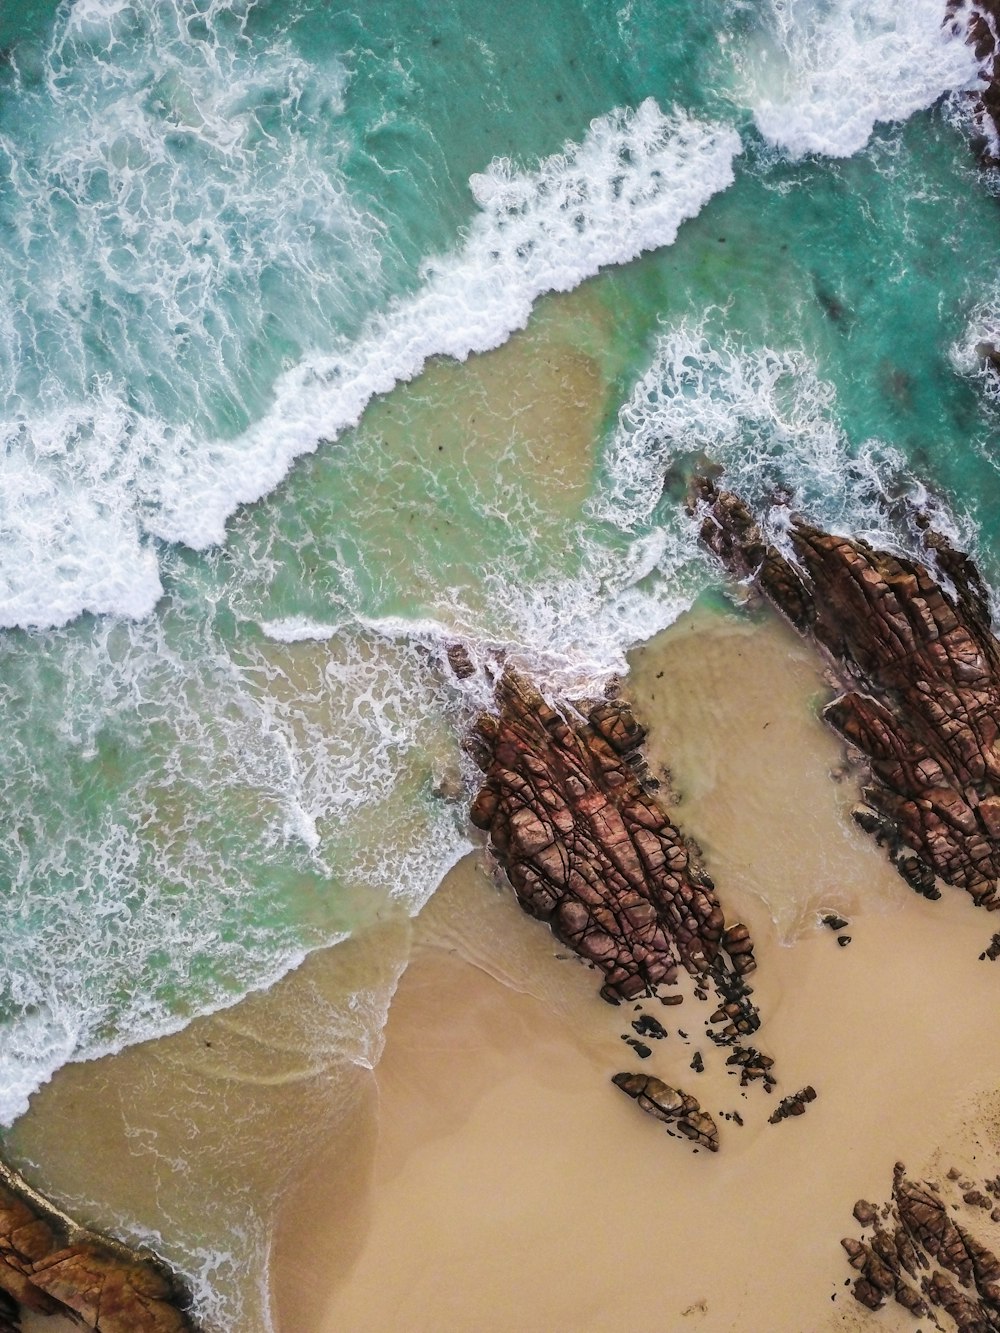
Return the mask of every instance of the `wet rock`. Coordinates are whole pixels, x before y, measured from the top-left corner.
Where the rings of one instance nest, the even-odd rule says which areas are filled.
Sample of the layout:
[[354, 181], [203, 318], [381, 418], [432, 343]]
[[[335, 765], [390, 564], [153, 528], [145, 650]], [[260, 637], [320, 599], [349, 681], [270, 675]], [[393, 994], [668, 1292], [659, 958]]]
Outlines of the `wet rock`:
[[719, 1151], [718, 1130], [712, 1117], [702, 1109], [696, 1098], [674, 1089], [657, 1078], [640, 1074], [618, 1073], [611, 1081], [635, 1101], [643, 1111], [678, 1131], [689, 1140], [713, 1152]]
[[1000, 869], [1000, 647], [992, 633], [986, 589], [972, 561], [915, 514], [913, 523], [922, 529], [923, 561], [879, 551], [862, 541], [829, 534], [794, 516], [787, 521], [788, 554], [767, 543], [745, 503], [705, 481], [697, 487], [702, 539], [735, 577], [749, 581], [798, 628], [826, 651], [844, 691], [824, 709], [824, 717], [868, 762], [871, 780], [864, 793], [866, 804], [854, 811], [857, 822], [884, 844], [901, 875], [926, 897], [938, 897], [936, 879], [965, 889], [977, 903], [993, 908]]
[[635, 1052], [639, 1058], [644, 1059], [649, 1058], [652, 1053], [651, 1047], [633, 1037], [626, 1037], [626, 1042]]
[[102, 1333], [192, 1333], [193, 1326], [182, 1309], [185, 1299], [166, 1268], [153, 1256], [77, 1226], [70, 1218], [53, 1207], [11, 1169], [0, 1162], [0, 1330], [17, 1328], [16, 1315], [9, 1312], [19, 1306], [44, 1315], [62, 1314]]
[[837, 936], [837, 943], [841, 948], [845, 947], [851, 943], [852, 937], [846, 934]]
[[454, 642], [447, 646], [446, 654], [449, 666], [457, 679], [464, 680], [473, 676], [476, 672], [476, 668], [466, 644], [460, 642]]
[[[945, 17], [956, 37], [963, 38], [974, 51], [980, 70], [980, 85], [966, 95], [977, 132], [974, 144], [982, 166], [990, 168], [1000, 165], [1000, 49], [997, 38], [1000, 27], [1000, 0], [946, 0]], [[985, 360], [997, 351], [992, 344], [983, 344], [979, 353]]]
[[823, 924], [834, 931], [841, 931], [849, 924], [847, 920], [835, 914], [828, 914], [823, 917]]
[[690, 1063], [690, 1067], [695, 1073], [703, 1073], [705, 1068], [703, 1058], [700, 1052], [696, 1052], [693, 1057]]
[[491, 849], [505, 871], [523, 910], [548, 924], [559, 940], [605, 974], [601, 994], [612, 1003], [631, 1001], [674, 983], [682, 967], [697, 979], [748, 971], [753, 965], [752, 943], [745, 925], [727, 928], [713, 883], [655, 795], [643, 787], [644, 762], [638, 748], [646, 734], [625, 704], [610, 699], [591, 704], [585, 721], [573, 707], [551, 705], [529, 682], [508, 668], [496, 687], [497, 711], [478, 717], [468, 747], [486, 775], [470, 811], [472, 822], [489, 833]]

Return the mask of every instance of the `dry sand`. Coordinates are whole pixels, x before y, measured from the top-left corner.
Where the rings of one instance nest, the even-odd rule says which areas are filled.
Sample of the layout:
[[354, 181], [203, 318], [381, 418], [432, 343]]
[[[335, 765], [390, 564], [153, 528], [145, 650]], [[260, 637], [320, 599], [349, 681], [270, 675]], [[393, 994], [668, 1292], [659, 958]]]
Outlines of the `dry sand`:
[[[379, 1119], [370, 1192], [362, 1200], [316, 1171], [305, 1176], [282, 1208], [272, 1280], [281, 1333], [379, 1333], [383, 1330], [599, 1330], [640, 1323], [668, 1329], [767, 1331], [916, 1327], [901, 1310], [870, 1316], [851, 1300], [839, 1237], [859, 1233], [850, 1212], [857, 1197], [886, 1198], [896, 1158], [939, 1179], [951, 1163], [981, 1178], [996, 1173], [1000, 1054], [985, 1028], [1000, 980], [996, 966], [977, 960], [997, 923], [955, 891], [934, 905], [917, 898], [845, 819], [851, 784], [830, 781], [843, 756], [813, 710], [825, 687], [810, 653], [776, 621], [694, 613], [637, 654], [629, 690], [652, 731], [653, 760], [668, 756], [683, 798], [676, 817], [702, 844], [729, 915], [752, 924], [760, 967], [753, 980], [763, 1019], [759, 1045], [776, 1058], [780, 1096], [811, 1082], [820, 1094], [803, 1117], [771, 1127], [766, 1118], [775, 1103], [757, 1086], [742, 1091], [704, 1035], [710, 1009], [689, 996], [677, 1009], [646, 1002], [671, 1032], [643, 1063], [621, 1041], [634, 1011], [601, 1003], [593, 975], [559, 950], [470, 860], [457, 867], [418, 921], [417, 949], [391, 1008], [385, 1054], [377, 1069]], [[694, 1093], [713, 1114], [738, 1110], [746, 1125], [720, 1119], [720, 1154], [695, 1153], [638, 1110], [608, 1082], [622, 1068], [651, 1072]], [[829, 907], [850, 915], [849, 946], [815, 921]], [[706, 1073], [689, 1069], [695, 1049], [704, 1053]], [[346, 1237], [357, 1257], [342, 1261]]]

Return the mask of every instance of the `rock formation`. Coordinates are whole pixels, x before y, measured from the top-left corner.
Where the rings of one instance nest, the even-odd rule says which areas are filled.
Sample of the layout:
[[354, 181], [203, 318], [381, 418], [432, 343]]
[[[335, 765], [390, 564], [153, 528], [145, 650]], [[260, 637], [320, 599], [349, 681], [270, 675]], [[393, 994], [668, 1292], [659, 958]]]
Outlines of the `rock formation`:
[[718, 1151], [719, 1141], [717, 1126], [711, 1116], [701, 1108], [696, 1098], [672, 1088], [658, 1078], [639, 1074], [619, 1073], [613, 1077], [612, 1082], [634, 1100], [643, 1111], [666, 1124], [671, 1129], [675, 1128], [686, 1138], [712, 1152]]
[[171, 1277], [157, 1261], [109, 1239], [78, 1227], [29, 1187], [18, 1174], [0, 1162], [0, 1333], [16, 1333], [19, 1326], [16, 1309], [20, 1306], [44, 1315], [61, 1314], [78, 1320], [83, 1327], [106, 1333], [189, 1333], [193, 1326], [180, 1307], [180, 1295]]
[[973, 48], [980, 67], [982, 86], [970, 95], [973, 102], [973, 114], [982, 137], [978, 152], [983, 166], [994, 167], [1000, 164], [1000, 42], [1000, 0], [947, 0], [945, 8], [946, 21], [957, 38], [963, 38]]
[[1000, 1259], [953, 1217], [957, 1204], [948, 1205], [934, 1185], [908, 1180], [902, 1163], [895, 1164], [892, 1196], [881, 1221], [875, 1208], [862, 1199], [855, 1205], [854, 1214], [871, 1233], [864, 1241], [846, 1237], [841, 1243], [852, 1266], [859, 1274], [854, 1283], [854, 1298], [869, 1308], [877, 1311], [890, 1296], [920, 1319], [929, 1317], [931, 1305], [947, 1314], [961, 1333], [990, 1333], [1000, 1328]]
[[601, 994], [613, 1004], [655, 992], [658, 986], [675, 982], [680, 967], [699, 978], [747, 974], [755, 966], [749, 932], [740, 924], [727, 930], [711, 879], [651, 791], [640, 750], [645, 734], [626, 705], [607, 700], [589, 706], [586, 719], [568, 706], [552, 707], [528, 682], [508, 668], [496, 688], [497, 712], [479, 716], [468, 745], [486, 776], [470, 810], [473, 823], [489, 832], [491, 845], [525, 911], [548, 924], [559, 939], [605, 974]]
[[788, 556], [766, 541], [744, 502], [706, 482], [697, 483], [702, 540], [734, 576], [751, 582], [796, 628], [826, 649], [843, 692], [824, 709], [824, 716], [869, 762], [871, 779], [864, 792], [867, 804], [854, 812], [859, 824], [885, 842], [899, 871], [917, 890], [936, 897], [935, 877], [966, 890], [976, 902], [993, 908], [1000, 869], [1000, 647], [992, 633], [985, 589], [972, 560], [922, 523], [926, 563], [874, 549], [865, 542], [829, 534], [794, 516], [787, 523]]
[[806, 1108], [807, 1104], [815, 1100], [817, 1095], [812, 1085], [808, 1085], [797, 1092], [786, 1097], [781, 1100], [769, 1118], [769, 1123], [776, 1124], [788, 1118], [802, 1115]]

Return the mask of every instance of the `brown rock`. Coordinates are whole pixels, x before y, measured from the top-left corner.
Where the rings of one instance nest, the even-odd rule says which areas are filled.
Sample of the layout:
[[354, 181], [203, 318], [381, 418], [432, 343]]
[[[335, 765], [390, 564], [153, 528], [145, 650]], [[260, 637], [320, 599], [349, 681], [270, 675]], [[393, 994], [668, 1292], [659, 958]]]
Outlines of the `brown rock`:
[[[470, 811], [473, 823], [489, 832], [491, 849], [505, 871], [523, 910], [548, 924], [558, 939], [605, 974], [601, 994], [612, 1003], [638, 998], [674, 982], [681, 966], [697, 978], [721, 978], [753, 968], [752, 943], [745, 925], [728, 930], [711, 882], [686, 841], [643, 780], [644, 765], [637, 749], [646, 734], [625, 704], [607, 699], [590, 705], [586, 723], [573, 707], [551, 705], [529, 682], [508, 668], [496, 687], [497, 711], [477, 718], [469, 748], [486, 775]], [[732, 969], [723, 963], [722, 949], [732, 957]]]
[[718, 1130], [712, 1117], [700, 1107], [697, 1099], [674, 1089], [656, 1077], [639, 1074], [620, 1073], [613, 1077], [612, 1082], [636, 1101], [640, 1108], [650, 1115], [677, 1129], [687, 1138], [712, 1152], [718, 1151], [719, 1145]]
[[789, 556], [766, 544], [746, 504], [706, 482], [699, 485], [703, 541], [738, 579], [750, 579], [800, 631], [812, 637], [828, 654], [845, 690], [824, 709], [824, 718], [869, 759], [870, 775], [865, 804], [854, 811], [857, 822], [885, 845], [898, 870], [915, 889], [929, 897], [937, 897], [936, 878], [965, 889], [977, 903], [993, 907], [1000, 870], [1000, 646], [992, 634], [986, 591], [972, 561], [923, 524], [924, 562], [876, 550], [866, 543], [825, 532], [796, 517], [789, 523]]
[[180, 1307], [180, 1294], [169, 1272], [153, 1258], [78, 1226], [49, 1204], [11, 1169], [0, 1162], [0, 1332], [18, 1327], [8, 1310], [12, 1302], [45, 1315], [58, 1313], [76, 1318], [85, 1326], [106, 1333], [189, 1333], [193, 1326]]

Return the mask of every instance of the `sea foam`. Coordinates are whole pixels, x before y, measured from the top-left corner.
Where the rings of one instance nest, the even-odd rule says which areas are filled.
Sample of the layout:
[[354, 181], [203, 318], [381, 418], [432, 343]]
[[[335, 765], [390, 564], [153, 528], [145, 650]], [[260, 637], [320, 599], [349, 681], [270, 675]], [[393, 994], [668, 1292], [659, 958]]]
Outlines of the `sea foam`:
[[888, 0], [771, 0], [766, 9], [765, 33], [744, 64], [745, 92], [756, 126], [767, 142], [796, 160], [810, 154], [847, 158], [865, 148], [876, 124], [904, 120], [948, 93], [976, 88], [980, 77], [975, 55], [962, 39], [945, 26], [942, 0], [912, 0], [904, 5]]
[[712, 195], [733, 183], [733, 162], [742, 145], [732, 128], [704, 123], [679, 112], [665, 115], [650, 98], [634, 110], [617, 111], [593, 121], [584, 139], [525, 172], [503, 158], [469, 181], [479, 210], [471, 220], [464, 243], [455, 253], [424, 262], [422, 288], [381, 315], [358, 341], [336, 354], [306, 359], [280, 379], [269, 412], [237, 439], [169, 454], [160, 476], [157, 513], [144, 518], [149, 532], [200, 549], [224, 539], [225, 521], [237, 503], [257, 499], [278, 484], [293, 459], [356, 423], [370, 398], [418, 375], [429, 357], [441, 354], [461, 360], [499, 345], [527, 322], [534, 301], [546, 291], [569, 291], [604, 266], [625, 263], [646, 250], [671, 244], [682, 222], [696, 215]]
[[539, 294], [570, 289], [602, 268], [672, 242], [681, 223], [732, 182], [737, 132], [659, 109], [652, 101], [596, 119], [580, 142], [526, 170], [497, 159], [469, 181], [475, 210], [456, 250], [425, 262], [412, 294], [391, 299], [384, 261], [394, 244], [350, 185], [351, 134], [344, 116], [345, 68], [336, 62], [306, 63], [284, 39], [255, 43], [246, 30], [247, 4], [226, 0], [205, 10], [185, 0], [82, 0], [59, 11], [41, 84], [11, 65], [9, 114], [0, 116], [0, 167], [10, 183], [0, 202], [0, 375], [3, 521], [0, 537], [0, 626], [54, 627], [88, 611], [143, 616], [162, 594], [154, 537], [202, 549], [224, 540], [226, 520], [240, 503], [259, 498], [280, 483], [294, 459], [356, 422], [371, 398], [418, 374], [430, 355], [461, 357], [496, 346], [525, 323]]

